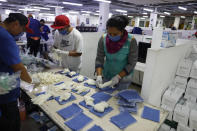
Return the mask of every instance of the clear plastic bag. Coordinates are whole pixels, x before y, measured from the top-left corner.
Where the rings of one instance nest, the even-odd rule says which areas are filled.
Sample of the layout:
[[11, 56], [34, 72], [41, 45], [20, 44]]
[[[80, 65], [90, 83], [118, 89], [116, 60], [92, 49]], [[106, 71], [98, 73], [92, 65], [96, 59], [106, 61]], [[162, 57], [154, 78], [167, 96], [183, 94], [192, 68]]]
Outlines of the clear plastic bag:
[[10, 73], [0, 73], [0, 94], [5, 94], [10, 92], [8, 91], [15, 89], [17, 87], [18, 81], [20, 77], [21, 72], [19, 72], [21, 71], [17, 72], [11, 75], [8, 74]]

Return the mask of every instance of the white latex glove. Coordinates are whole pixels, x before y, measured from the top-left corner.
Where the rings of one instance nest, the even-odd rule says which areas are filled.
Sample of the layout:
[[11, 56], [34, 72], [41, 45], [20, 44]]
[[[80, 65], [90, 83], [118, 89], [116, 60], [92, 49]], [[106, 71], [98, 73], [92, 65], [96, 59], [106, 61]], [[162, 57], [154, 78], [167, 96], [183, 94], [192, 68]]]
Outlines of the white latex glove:
[[59, 54], [69, 55], [69, 51], [64, 51], [59, 49], [55, 49], [55, 52]]
[[39, 84], [40, 82], [41, 81], [37, 78], [32, 78], [32, 80], [31, 84]]
[[118, 84], [121, 78], [119, 75], [114, 76], [111, 80], [113, 82], [111, 83], [111, 87], [114, 88], [115, 85]]
[[100, 74], [98, 77], [97, 75], [96, 82], [96, 86], [99, 87], [99, 85], [103, 83], [102, 76]]

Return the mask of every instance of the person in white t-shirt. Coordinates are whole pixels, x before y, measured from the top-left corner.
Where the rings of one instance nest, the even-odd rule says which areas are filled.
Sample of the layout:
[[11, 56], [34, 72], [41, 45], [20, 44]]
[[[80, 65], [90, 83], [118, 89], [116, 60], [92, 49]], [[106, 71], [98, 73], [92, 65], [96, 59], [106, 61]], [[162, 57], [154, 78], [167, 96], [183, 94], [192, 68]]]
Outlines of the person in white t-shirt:
[[83, 43], [83, 39], [81, 33], [76, 29], [70, 26], [70, 21], [68, 17], [64, 15], [58, 15], [60, 16], [56, 16], [54, 24], [51, 27], [55, 29], [57, 29], [55, 33], [54, 40], [54, 48], [58, 50], [61, 55], [62, 59], [62, 65], [64, 68], [68, 68], [72, 70], [73, 71], [79, 72], [81, 67], [81, 59]]

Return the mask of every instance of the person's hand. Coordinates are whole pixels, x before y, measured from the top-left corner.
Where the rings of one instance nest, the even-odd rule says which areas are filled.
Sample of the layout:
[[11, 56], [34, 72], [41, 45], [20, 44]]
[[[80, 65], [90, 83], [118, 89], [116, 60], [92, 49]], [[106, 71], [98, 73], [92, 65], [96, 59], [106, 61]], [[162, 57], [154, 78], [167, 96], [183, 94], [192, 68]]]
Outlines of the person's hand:
[[118, 84], [121, 78], [119, 75], [114, 76], [111, 80], [112, 82], [111, 87], [114, 88], [114, 86]]
[[83, 54], [75, 51], [69, 51], [69, 56], [78, 57], [82, 55]]
[[96, 82], [96, 86], [99, 87], [99, 84], [103, 84], [102, 76], [100, 74], [98, 77], [97, 75]]

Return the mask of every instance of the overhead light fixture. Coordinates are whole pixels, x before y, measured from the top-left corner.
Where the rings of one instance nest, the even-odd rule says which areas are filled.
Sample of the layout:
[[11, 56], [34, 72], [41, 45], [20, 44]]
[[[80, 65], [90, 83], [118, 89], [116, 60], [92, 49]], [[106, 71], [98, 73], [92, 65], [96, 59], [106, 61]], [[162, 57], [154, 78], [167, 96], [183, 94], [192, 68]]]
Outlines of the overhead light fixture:
[[148, 16], [143, 16], [144, 18], [148, 18]]
[[92, 14], [98, 16], [100, 15], [97, 13]]
[[161, 18], [164, 18], [165, 16], [160, 15]]
[[63, 4], [76, 6], [83, 6], [83, 4], [76, 3], [68, 2], [63, 2]]
[[99, 13], [101, 11], [98, 10], [95, 12]]
[[177, 7], [182, 10], [187, 10], [187, 8], [179, 6]]
[[54, 16], [56, 14], [45, 13], [41, 13], [38, 15], [43, 15], [50, 16]]
[[7, 0], [0, 0], [0, 2], [7, 2]]
[[139, 18], [143, 20], [146, 18]]
[[27, 11], [40, 11], [40, 9], [34, 9], [30, 8], [26, 8], [24, 9], [20, 9], [18, 10]]
[[172, 14], [168, 12], [164, 12], [164, 14], [170, 15]]
[[146, 14], [149, 14], [145, 12], [141, 14], [148, 15]]
[[127, 11], [125, 10], [116, 9], [115, 11], [118, 12], [123, 13], [127, 13]]
[[111, 1], [105, 0], [94, 0], [100, 2], [111, 3]]
[[34, 6], [33, 8], [37, 9], [50, 10], [50, 8], [40, 7]]
[[1, 6], [3, 4], [1, 3], [0, 3]]
[[56, 7], [60, 8], [64, 8], [65, 7], [57, 6], [46, 6], [49, 7], [58, 8]]
[[143, 10], [150, 12], [154, 12], [153, 11], [152, 9], [144, 8]]
[[123, 15], [127, 16], [127, 14], [125, 12]]
[[86, 13], [90, 14], [92, 12], [88, 11], [81, 11], [82, 13]]
[[128, 16], [129, 18], [133, 18], [133, 16]]
[[79, 12], [75, 11], [69, 11], [70, 14], [79, 14]]
[[185, 19], [186, 17], [185, 16], [181, 16], [181, 18]]
[[197, 14], [197, 11], [194, 11], [194, 14]]

